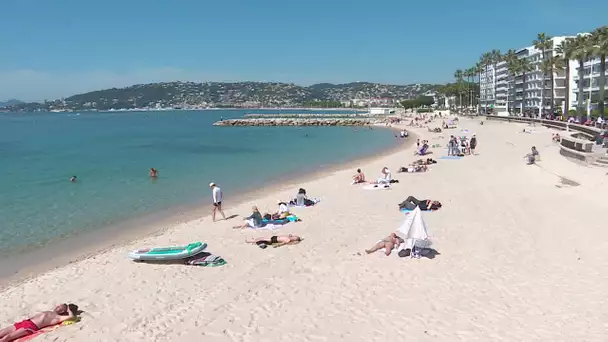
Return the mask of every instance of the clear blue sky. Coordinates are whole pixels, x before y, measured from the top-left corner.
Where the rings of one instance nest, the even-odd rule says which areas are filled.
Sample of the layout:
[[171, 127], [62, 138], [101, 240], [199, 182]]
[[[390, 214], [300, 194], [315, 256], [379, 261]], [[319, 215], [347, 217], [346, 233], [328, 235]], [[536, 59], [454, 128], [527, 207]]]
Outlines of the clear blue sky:
[[397, 84], [446, 82], [451, 80], [455, 69], [473, 66], [481, 53], [494, 48], [505, 50], [529, 45], [539, 31], [554, 36], [588, 31], [607, 23], [608, 0], [589, 0], [580, 3], [570, 0], [515, 0], [508, 2], [468, 0], [464, 1], [348, 0], [224, 0], [220, 1], [198, 0], [107, 0], [103, 1], [71, 0], [0, 0], [0, 99], [42, 100], [103, 88], [157, 81], [183, 80], [204, 81], [281, 81], [306, 85], [321, 82], [371, 81]]

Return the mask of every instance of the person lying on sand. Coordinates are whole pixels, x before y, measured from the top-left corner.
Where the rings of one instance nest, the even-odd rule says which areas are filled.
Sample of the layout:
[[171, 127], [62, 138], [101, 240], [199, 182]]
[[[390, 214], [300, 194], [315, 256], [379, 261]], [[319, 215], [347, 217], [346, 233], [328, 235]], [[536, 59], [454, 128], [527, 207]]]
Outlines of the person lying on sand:
[[407, 167], [402, 167], [397, 171], [400, 173], [411, 173], [424, 172], [428, 171], [428, 166], [426, 165], [414, 165], [414, 164]]
[[412, 196], [409, 196], [406, 200], [399, 204], [399, 209], [404, 209], [412, 210], [418, 207], [422, 210], [439, 210], [442, 206], [441, 202], [434, 200], [427, 199], [423, 200], [419, 200]]
[[261, 214], [256, 206], [252, 206], [252, 211], [253, 211], [251, 215], [245, 218], [243, 218], [247, 221], [243, 224], [232, 227], [235, 229], [254, 228], [262, 227], [263, 223], [263, 218]]
[[246, 240], [246, 243], [256, 244], [262, 248], [266, 248], [266, 247], [271, 245], [276, 248], [284, 245], [288, 245], [297, 244], [302, 241], [302, 238], [296, 235], [288, 234], [290, 235], [286, 235], [272, 236], [270, 239], [262, 237], [256, 238], [251, 238]]
[[381, 249], [385, 248], [385, 255], [390, 255], [392, 250], [399, 245], [405, 241], [396, 235], [396, 233], [393, 233], [379, 242], [369, 249], [365, 250], [366, 253], [369, 254], [373, 253]]
[[0, 342], [5, 342], [12, 341], [32, 334], [39, 330], [49, 326], [56, 325], [65, 321], [76, 319], [76, 313], [79, 307], [73, 304], [68, 305], [64, 303], [59, 305], [52, 311], [45, 311], [37, 314], [28, 319], [22, 321], [14, 324], [15, 325], [0, 330]]
[[427, 158], [425, 159], [419, 159], [412, 163], [412, 165], [427, 165], [436, 164], [437, 162], [437, 161], [431, 158]]
[[361, 169], [357, 169], [357, 173], [352, 177], [353, 181], [353, 184], [365, 183], [365, 176]]

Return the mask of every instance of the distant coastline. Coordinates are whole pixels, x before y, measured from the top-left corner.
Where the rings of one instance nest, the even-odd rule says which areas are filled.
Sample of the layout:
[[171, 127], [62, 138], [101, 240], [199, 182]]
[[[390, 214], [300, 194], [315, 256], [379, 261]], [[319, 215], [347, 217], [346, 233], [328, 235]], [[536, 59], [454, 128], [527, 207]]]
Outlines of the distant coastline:
[[57, 112], [140, 110], [182, 110], [231, 109], [298, 109], [347, 110], [363, 109], [371, 107], [397, 107], [401, 101], [431, 95], [441, 86], [437, 84], [423, 84], [395, 85], [364, 82], [357, 82], [342, 84], [332, 84], [326, 83], [303, 86], [287, 83], [265, 82], [236, 82], [232, 83], [216, 82], [197, 83], [193, 82], [165, 82], [163, 83], [141, 84], [123, 88], [104, 89], [39, 103], [35, 102], [16, 104], [5, 108], [10, 111], [19, 112], [52, 111]]

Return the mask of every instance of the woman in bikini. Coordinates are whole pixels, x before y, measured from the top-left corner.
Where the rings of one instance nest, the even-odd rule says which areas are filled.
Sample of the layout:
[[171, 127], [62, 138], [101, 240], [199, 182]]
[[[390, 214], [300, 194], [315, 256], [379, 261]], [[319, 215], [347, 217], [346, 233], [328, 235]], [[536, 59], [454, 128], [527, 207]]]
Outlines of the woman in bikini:
[[392, 250], [399, 245], [405, 241], [394, 233], [390, 235], [374, 245], [372, 248], [365, 250], [366, 253], [369, 254], [376, 252], [376, 251], [384, 248], [386, 256], [390, 255]]
[[286, 235], [272, 236], [270, 239], [261, 237], [257, 238], [246, 239], [246, 243], [256, 244], [262, 248], [266, 248], [267, 246], [271, 245], [276, 248], [284, 245], [288, 245], [297, 244], [302, 241], [302, 238], [296, 235], [288, 234], [290, 235]]

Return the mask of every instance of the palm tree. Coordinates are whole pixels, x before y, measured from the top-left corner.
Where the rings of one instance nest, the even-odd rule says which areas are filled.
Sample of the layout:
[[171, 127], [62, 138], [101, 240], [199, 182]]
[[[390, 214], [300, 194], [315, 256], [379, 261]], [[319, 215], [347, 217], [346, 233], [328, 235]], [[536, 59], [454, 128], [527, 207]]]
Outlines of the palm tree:
[[577, 116], [583, 116], [585, 107], [583, 102], [584, 93], [583, 89], [584, 71], [584, 63], [588, 60], [592, 53], [592, 48], [590, 44], [590, 39], [588, 35], [578, 35], [573, 41], [573, 47], [572, 57], [577, 60], [579, 65], [578, 72], [578, 85], [577, 108]]
[[534, 67], [531, 65], [529, 60], [525, 57], [524, 58], [518, 59], [515, 63], [515, 70], [516, 68], [518, 74], [522, 74], [523, 83], [522, 106], [522, 110], [521, 108], [522, 113], [522, 115], [525, 107], [526, 97], [526, 77], [530, 72], [534, 70]]
[[[481, 57], [480, 61], [484, 69], [485, 73], [486, 81], [486, 85], [488, 82], [488, 76], [489, 72], [488, 68], [490, 64], [491, 66], [492, 60], [492, 56], [491, 52], [487, 52], [489, 53], [484, 53]], [[488, 103], [487, 94], [484, 97], [484, 114], [487, 114], [487, 107]], [[481, 93], [481, 87], [480, 89], [480, 95]], [[487, 92], [487, 89], [483, 91]]]
[[467, 78], [467, 98], [468, 96], [467, 106], [470, 107], [472, 106], [472, 95], [473, 87], [472, 89], [473, 80], [476, 74], [475, 68], [469, 68], [464, 71], [465, 78], [466, 76]]
[[492, 50], [490, 53], [490, 58], [493, 68], [493, 103], [496, 104], [496, 99], [497, 87], [496, 78], [497, 64], [500, 63], [503, 59], [502, 55], [500, 51], [501, 50]]
[[556, 61], [555, 65], [556, 69], [565, 69], [565, 108], [562, 108], [562, 114], [565, 115], [568, 113], [570, 102], [570, 65], [569, 61], [573, 58], [575, 43], [573, 38], [567, 38], [560, 43], [556, 48]]
[[551, 101], [550, 105], [552, 113], [554, 112], [554, 104], [555, 100], [554, 93], [554, 75], [553, 75], [556, 63], [556, 58], [553, 56], [549, 56], [542, 61], [540, 65], [540, 68], [544, 78], [544, 75], [549, 74], [551, 75]]
[[606, 61], [606, 56], [608, 53], [608, 26], [603, 26], [598, 28], [592, 32], [591, 38], [593, 45], [593, 54], [600, 57], [600, 75], [598, 80], [599, 86], [599, 97], [598, 106], [599, 112], [601, 117], [604, 117], [605, 99], [605, 83]]
[[[547, 50], [551, 50], [553, 46], [552, 38], [545, 35], [545, 33], [537, 33], [537, 39], [533, 41], [534, 47], [537, 49], [541, 50], [541, 63], [539, 67], [541, 71], [541, 84], [542, 82], [541, 91], [541, 107], [539, 113], [539, 117], [541, 117], [544, 109], [545, 103], [544, 99], [545, 91], [545, 82], [546, 70], [544, 70], [543, 66], [548, 66], [545, 61]], [[551, 74], [551, 78], [553, 82], [553, 74]], [[550, 67], [551, 71], [552, 71], [553, 67]]]
[[454, 76], [456, 80], [458, 93], [459, 93], [460, 103], [461, 111], [462, 113], [462, 81], [464, 74], [465, 73], [461, 70], [459, 69], [455, 72]]
[[[509, 76], [509, 81], [517, 75], [517, 71], [516, 64], [517, 58], [515, 50], [511, 49], [509, 49], [505, 55], [504, 53], [502, 60], [506, 62]], [[509, 98], [510, 87], [508, 87], [507, 94], [507, 102], [506, 104], [507, 108], [507, 112], [509, 112]]]
[[477, 81], [478, 85], [478, 91], [477, 104], [478, 108], [477, 113], [480, 114], [481, 108], [480, 104], [481, 96], [481, 73], [483, 72], [484, 68], [484, 67], [481, 61], [474, 66], [474, 68], [476, 72], [478, 77]]

